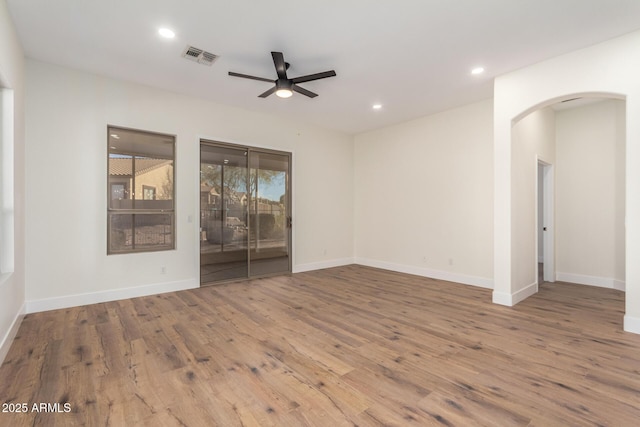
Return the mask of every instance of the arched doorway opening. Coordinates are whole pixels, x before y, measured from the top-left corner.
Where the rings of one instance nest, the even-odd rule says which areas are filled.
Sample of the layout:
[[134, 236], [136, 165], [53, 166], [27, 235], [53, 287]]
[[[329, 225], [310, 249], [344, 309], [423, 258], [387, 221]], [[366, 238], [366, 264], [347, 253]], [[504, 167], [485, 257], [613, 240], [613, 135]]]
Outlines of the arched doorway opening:
[[561, 281], [624, 290], [625, 276], [625, 230], [624, 226], [625, 206], [625, 101], [616, 96], [594, 96], [590, 94], [570, 94], [551, 103], [547, 102], [523, 115], [513, 122], [511, 136], [511, 265], [512, 305], [537, 292], [542, 281], [540, 263], [546, 282]]

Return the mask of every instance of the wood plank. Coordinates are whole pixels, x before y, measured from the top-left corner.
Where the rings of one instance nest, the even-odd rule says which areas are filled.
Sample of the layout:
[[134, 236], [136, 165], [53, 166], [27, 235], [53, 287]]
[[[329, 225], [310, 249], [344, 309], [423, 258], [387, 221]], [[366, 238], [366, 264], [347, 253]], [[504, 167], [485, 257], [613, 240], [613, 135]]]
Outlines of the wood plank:
[[512, 308], [492, 304], [490, 290], [359, 266], [347, 266], [286, 276], [244, 281], [179, 292], [27, 315], [0, 370], [0, 401], [4, 403], [70, 402], [71, 413], [0, 413], [0, 425], [106, 425], [334, 426], [416, 425], [480, 426], [635, 425], [640, 418], [640, 336], [623, 332], [624, 292], [562, 283], [542, 284], [538, 293]]

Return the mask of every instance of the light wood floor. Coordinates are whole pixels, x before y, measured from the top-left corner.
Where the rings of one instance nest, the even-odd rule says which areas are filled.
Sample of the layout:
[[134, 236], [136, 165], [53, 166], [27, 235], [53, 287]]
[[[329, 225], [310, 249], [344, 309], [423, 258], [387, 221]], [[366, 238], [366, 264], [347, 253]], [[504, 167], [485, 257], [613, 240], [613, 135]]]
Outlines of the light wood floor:
[[640, 336], [622, 332], [624, 293], [612, 290], [566, 284], [542, 284], [540, 292], [512, 309], [492, 304], [489, 290], [357, 266], [349, 266], [283, 277], [263, 279], [121, 301], [27, 315], [0, 371], [0, 402], [20, 403], [57, 402], [71, 404], [72, 413], [0, 414], [1, 426], [47, 425], [128, 426], [350, 426], [406, 425], [477, 426], [640, 426]]

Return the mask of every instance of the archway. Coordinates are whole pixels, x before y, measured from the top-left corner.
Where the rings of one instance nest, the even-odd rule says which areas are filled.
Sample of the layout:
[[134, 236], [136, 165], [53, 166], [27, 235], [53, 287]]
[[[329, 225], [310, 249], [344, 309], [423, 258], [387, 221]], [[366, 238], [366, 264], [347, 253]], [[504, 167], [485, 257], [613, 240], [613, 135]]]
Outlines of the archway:
[[513, 305], [527, 297], [512, 281], [513, 256], [512, 251], [512, 140], [513, 125], [517, 120], [542, 107], [579, 95], [626, 99], [626, 129], [625, 214], [626, 219], [625, 238], [625, 252], [626, 308], [624, 320], [624, 330], [640, 334], [640, 265], [637, 261], [640, 257], [640, 123], [637, 119], [640, 115], [640, 86], [637, 82], [637, 76], [640, 72], [640, 31], [549, 60], [496, 78], [494, 86], [494, 284], [493, 301], [498, 304]]
[[[586, 97], [582, 94], [572, 94], [567, 100], [544, 106], [531, 112], [513, 124], [511, 147], [511, 218], [512, 222], [511, 277], [514, 304], [538, 291], [539, 280], [539, 263], [544, 266], [545, 282], [557, 281], [620, 289], [624, 289], [624, 148], [625, 143], [624, 120], [625, 103], [616, 96]], [[541, 197], [555, 191], [558, 199]]]

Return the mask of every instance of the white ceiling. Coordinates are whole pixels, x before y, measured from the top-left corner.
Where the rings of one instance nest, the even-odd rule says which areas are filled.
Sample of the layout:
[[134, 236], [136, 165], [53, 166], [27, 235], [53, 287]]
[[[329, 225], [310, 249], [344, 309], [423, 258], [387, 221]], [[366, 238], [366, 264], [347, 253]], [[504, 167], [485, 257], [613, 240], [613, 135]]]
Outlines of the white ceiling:
[[[351, 133], [363, 132], [491, 97], [493, 77], [548, 58], [618, 36], [640, 28], [640, 0], [272, 0], [268, 1], [252, 0], [139, 0], [117, 1], [78, 0], [6, 0], [27, 57], [205, 98], [218, 103], [280, 115]], [[298, 94], [286, 100], [273, 96], [262, 100], [256, 96], [269, 88], [269, 83], [230, 77], [228, 71], [276, 79], [270, 51], [281, 51], [291, 65], [288, 74], [292, 77], [334, 69], [338, 76], [300, 85], [320, 95], [313, 100]], [[221, 55], [211, 68], [186, 60], [181, 55], [187, 44]], [[173, 29], [177, 36], [171, 40], [161, 39], [156, 31], [163, 26]], [[470, 75], [471, 68], [484, 65], [486, 72], [478, 77]], [[373, 103], [381, 103], [383, 108], [374, 112], [372, 108]]]

